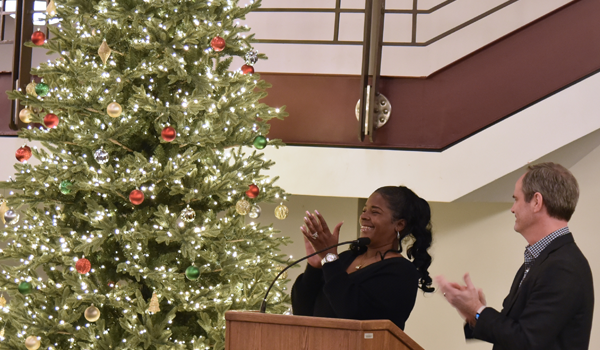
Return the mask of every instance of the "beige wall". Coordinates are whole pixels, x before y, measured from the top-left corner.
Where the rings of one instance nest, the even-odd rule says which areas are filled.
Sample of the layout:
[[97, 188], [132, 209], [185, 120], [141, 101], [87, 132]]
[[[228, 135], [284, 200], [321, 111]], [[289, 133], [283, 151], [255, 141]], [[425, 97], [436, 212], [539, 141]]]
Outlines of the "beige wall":
[[[434, 229], [434, 242], [431, 252], [434, 260], [430, 269], [432, 276], [443, 275], [452, 280], [461, 281], [465, 272], [469, 271], [475, 285], [484, 289], [489, 305], [498, 308], [507, 294], [514, 275], [522, 262], [522, 253], [526, 243], [519, 234], [513, 231], [512, 226], [514, 221], [510, 209], [511, 203], [431, 203]], [[477, 341], [466, 343], [462, 331], [463, 321], [438, 292], [431, 295], [419, 295], [413, 312], [407, 323], [405, 331], [427, 350], [441, 349], [492, 349], [489, 344]]]
[[[525, 240], [513, 230], [514, 216], [510, 213], [512, 189], [507, 194], [507, 203], [431, 203], [434, 233], [434, 244], [431, 250], [434, 259], [430, 271], [433, 276], [442, 274], [450, 279], [460, 281], [465, 272], [469, 272], [476, 286], [484, 289], [489, 306], [500, 309], [502, 301], [507, 294], [514, 275], [523, 261], [523, 251], [526, 244]], [[427, 350], [476, 350], [491, 349], [491, 344], [479, 341], [466, 342], [462, 333], [462, 320], [438, 293], [424, 295], [420, 293], [416, 305], [407, 323], [405, 331]], [[292, 196], [288, 206], [290, 210], [289, 218], [282, 221], [275, 219], [272, 213], [274, 206], [263, 205], [263, 213], [260, 219], [266, 222], [273, 222], [275, 227], [295, 240], [294, 244], [285, 248], [285, 252], [297, 258], [303, 256], [304, 252], [299, 230], [305, 210], [319, 209], [332, 225], [340, 221], [345, 221], [342, 231], [346, 239], [351, 239], [356, 232], [360, 199], [301, 196]], [[578, 207], [570, 225], [578, 244], [588, 259], [596, 278], [596, 294], [600, 293], [598, 272], [600, 268], [600, 258], [597, 253], [600, 246], [600, 238], [596, 233], [596, 222], [600, 184], [598, 180], [600, 172], [600, 146], [570, 168], [579, 180], [582, 193]], [[596, 321], [593, 327], [590, 349], [600, 349], [600, 327]], [[304, 263], [300, 269], [294, 269], [290, 276], [292, 280], [304, 269]]]
[[571, 168], [579, 182], [581, 190], [580, 199], [577, 210], [571, 220], [570, 227], [574, 234], [576, 241], [590, 263], [594, 279], [594, 285], [596, 298], [595, 318], [592, 330], [592, 336], [590, 349], [600, 349], [600, 240], [600, 236], [598, 232], [598, 222], [600, 203], [600, 147], [598, 147], [587, 156]]
[[[327, 197], [305, 196], [291, 196], [290, 201], [284, 203], [289, 209], [289, 216], [284, 220], [279, 220], [274, 217], [274, 208], [280, 203], [261, 203], [260, 206], [262, 210], [261, 216], [256, 220], [266, 225], [272, 223], [274, 228], [281, 231], [279, 235], [289, 237], [295, 242], [287, 246], [282, 246], [282, 252], [293, 257], [289, 262], [299, 259], [306, 255], [300, 227], [303, 223], [303, 219], [306, 211], [314, 212], [314, 210], [318, 210], [323, 216], [332, 230], [338, 222], [345, 221], [340, 231], [340, 241], [354, 240], [358, 232], [358, 199]], [[288, 269], [289, 289], [297, 276], [303, 272], [306, 265], [303, 261], [299, 267]], [[348, 248], [340, 247], [340, 252]]]
[[[444, 274], [450, 278], [457, 279], [462, 278], [463, 271], [470, 271], [475, 282], [485, 288], [490, 304], [499, 305], [507, 292], [515, 272], [520, 265], [524, 240], [512, 230], [512, 215], [509, 211], [511, 204], [451, 203], [431, 203], [434, 229], [434, 245], [431, 251], [434, 259], [431, 269], [431, 275]], [[281, 230], [283, 234], [294, 239], [294, 244], [284, 247], [283, 251], [297, 259], [304, 255], [304, 248], [299, 229], [306, 210], [318, 209], [333, 227], [337, 222], [344, 221], [342, 232], [345, 240], [352, 239], [357, 231], [359, 206], [363, 205], [358, 199], [302, 196], [292, 196], [287, 205], [291, 211], [287, 219], [282, 221], [275, 219], [272, 212], [275, 205], [261, 205], [262, 213], [259, 221], [266, 223], [273, 222], [275, 228]], [[438, 293], [425, 295], [419, 295], [416, 306], [406, 326], [406, 332], [426, 349], [467, 349], [461, 332], [462, 320]], [[301, 268], [292, 269], [289, 278], [292, 282], [304, 270], [305, 262]], [[479, 263], [491, 254], [489, 247], [494, 247], [494, 258], [485, 263]], [[491, 348], [484, 343], [479, 343], [477, 348], [469, 345], [468, 349], [486, 349]], [[505, 268], [498, 263], [499, 259], [505, 261]]]

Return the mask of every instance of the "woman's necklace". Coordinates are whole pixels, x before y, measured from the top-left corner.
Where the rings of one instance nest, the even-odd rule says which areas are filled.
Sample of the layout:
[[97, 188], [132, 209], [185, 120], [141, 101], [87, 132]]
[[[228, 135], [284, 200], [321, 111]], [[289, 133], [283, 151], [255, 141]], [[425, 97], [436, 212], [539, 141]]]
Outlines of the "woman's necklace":
[[[356, 270], [358, 270], [362, 268], [363, 267], [370, 265], [369, 260], [373, 260], [374, 257], [377, 257], [375, 256], [371, 257], [372, 258], [364, 258], [362, 262], [362, 263], [359, 264], [355, 266]], [[379, 253], [381, 252], [377, 252], [382, 261], [384, 260], [385, 256], [389, 251], [389, 250], [384, 254]], [[359, 257], [364, 257], [364, 255], [362, 255]]]
[[363, 267], [368, 266], [368, 259], [363, 259], [366, 260], [361, 263], [355, 266], [356, 270], [358, 270], [362, 268]]

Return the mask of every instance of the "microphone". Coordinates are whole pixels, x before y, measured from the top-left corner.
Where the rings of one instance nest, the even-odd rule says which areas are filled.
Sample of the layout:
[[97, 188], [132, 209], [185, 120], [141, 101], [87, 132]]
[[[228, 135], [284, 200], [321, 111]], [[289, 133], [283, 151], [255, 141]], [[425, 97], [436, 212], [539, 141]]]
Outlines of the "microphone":
[[291, 267], [304, 260], [335, 247], [348, 244], [352, 244], [354, 248], [355, 247], [361, 247], [369, 245], [371, 241], [369, 237], [361, 237], [357, 239], [352, 241], [342, 242], [320, 250], [291, 263], [278, 274], [273, 281], [266, 292], [260, 307], [260, 313], [265, 313], [266, 310], [267, 298], [270, 291], [277, 280], [283, 273]]

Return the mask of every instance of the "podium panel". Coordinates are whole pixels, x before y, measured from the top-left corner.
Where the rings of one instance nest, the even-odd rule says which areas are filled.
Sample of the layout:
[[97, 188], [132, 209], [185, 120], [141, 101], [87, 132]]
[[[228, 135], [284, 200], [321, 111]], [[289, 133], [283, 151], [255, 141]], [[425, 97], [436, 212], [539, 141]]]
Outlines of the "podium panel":
[[264, 314], [253, 312], [230, 311], [225, 313], [226, 323], [226, 350], [351, 350], [424, 350], [419, 345], [389, 320], [371, 320], [365, 321], [314, 317]]

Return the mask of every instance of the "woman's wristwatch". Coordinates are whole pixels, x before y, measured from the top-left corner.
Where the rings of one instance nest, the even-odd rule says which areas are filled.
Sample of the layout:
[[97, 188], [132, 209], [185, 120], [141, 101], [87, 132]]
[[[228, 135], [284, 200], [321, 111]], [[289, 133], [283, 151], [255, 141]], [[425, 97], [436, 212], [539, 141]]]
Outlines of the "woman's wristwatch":
[[332, 262], [338, 259], [340, 257], [336, 254], [330, 253], [327, 253], [325, 257], [321, 260], [321, 264], [323, 265], [327, 263]]

